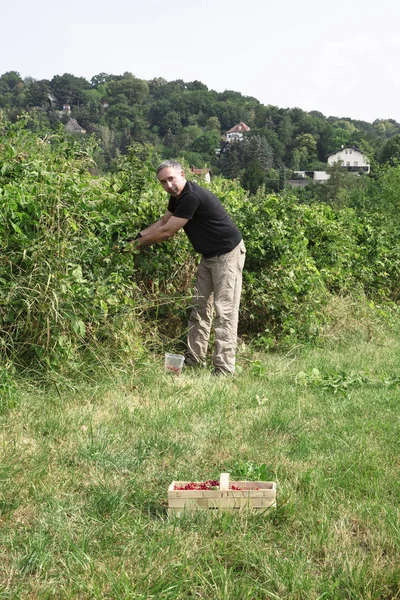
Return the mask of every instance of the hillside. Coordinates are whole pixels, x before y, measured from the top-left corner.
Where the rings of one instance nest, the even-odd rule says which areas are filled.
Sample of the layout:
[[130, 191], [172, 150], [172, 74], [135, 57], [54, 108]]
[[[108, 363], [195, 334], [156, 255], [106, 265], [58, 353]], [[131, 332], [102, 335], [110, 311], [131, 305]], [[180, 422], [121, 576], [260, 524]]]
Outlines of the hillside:
[[[0, 108], [10, 120], [15, 120], [23, 111], [36, 112], [42, 128], [57, 129], [72, 117], [86, 133], [96, 135], [103, 151], [97, 162], [103, 170], [109, 168], [120, 153], [124, 154], [133, 142], [147, 142], [153, 145], [162, 157], [180, 157], [197, 167], [207, 166], [229, 178], [234, 178], [249, 170], [252, 177], [259, 172], [264, 183], [272, 192], [280, 170], [322, 169], [326, 164], [326, 156], [346, 144], [358, 146], [372, 159], [380, 160], [386, 142], [400, 133], [400, 124], [393, 120], [377, 120], [373, 123], [342, 117], [326, 116], [317, 111], [306, 112], [298, 108], [282, 108], [261, 104], [256, 98], [245, 96], [235, 91], [215, 92], [199, 81], [185, 82], [181, 80], [168, 81], [158, 77], [149, 81], [139, 79], [129, 72], [119, 75], [101, 73], [92, 77], [90, 81], [72, 74], [55, 75], [51, 80], [22, 79], [16, 71], [10, 71], [0, 76]], [[226, 131], [241, 121], [250, 127], [245, 155], [238, 161], [237, 157], [223, 152], [219, 158], [215, 152], [224, 142]]]

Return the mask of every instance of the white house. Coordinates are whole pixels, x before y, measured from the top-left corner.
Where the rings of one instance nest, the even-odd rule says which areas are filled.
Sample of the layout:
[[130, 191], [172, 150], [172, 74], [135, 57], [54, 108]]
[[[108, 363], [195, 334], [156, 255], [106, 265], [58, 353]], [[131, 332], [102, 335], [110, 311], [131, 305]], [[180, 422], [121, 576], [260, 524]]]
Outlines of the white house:
[[226, 141], [229, 142], [240, 140], [243, 138], [243, 134], [249, 131], [250, 131], [250, 129], [245, 123], [241, 122], [240, 123], [236, 125], [226, 132]]
[[333, 153], [329, 154], [327, 158], [329, 166], [333, 166], [335, 164], [340, 163], [345, 170], [352, 172], [363, 172], [370, 173], [370, 166], [363, 152], [354, 146], [342, 146], [341, 149]]

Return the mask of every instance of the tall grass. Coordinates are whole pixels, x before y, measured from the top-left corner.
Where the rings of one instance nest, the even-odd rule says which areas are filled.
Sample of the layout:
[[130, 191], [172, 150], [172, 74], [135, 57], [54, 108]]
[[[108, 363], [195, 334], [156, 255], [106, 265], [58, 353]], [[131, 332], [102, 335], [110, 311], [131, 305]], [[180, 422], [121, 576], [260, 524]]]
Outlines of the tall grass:
[[[141, 363], [117, 377], [79, 388], [75, 393], [52, 394], [20, 387], [13, 405], [1, 416], [0, 511], [0, 598], [165, 599], [278, 599], [385, 600], [400, 598], [399, 447], [399, 341], [393, 334], [381, 335], [374, 341], [360, 341], [344, 349], [333, 344], [327, 349], [297, 348], [283, 355], [255, 355], [243, 346], [239, 358], [239, 377], [215, 380], [207, 371], [185, 372], [178, 378], [163, 373], [162, 359]], [[198, 480], [217, 477], [221, 471], [229, 471], [232, 478], [256, 479], [261, 475], [277, 482], [277, 508], [265, 514], [199, 514], [167, 518], [167, 487], [173, 479]]]

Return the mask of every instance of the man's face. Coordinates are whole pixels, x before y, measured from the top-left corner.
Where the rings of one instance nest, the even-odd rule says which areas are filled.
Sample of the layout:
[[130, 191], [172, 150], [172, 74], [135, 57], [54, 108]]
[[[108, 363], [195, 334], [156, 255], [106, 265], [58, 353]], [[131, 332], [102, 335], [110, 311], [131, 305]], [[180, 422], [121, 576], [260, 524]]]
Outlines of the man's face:
[[186, 181], [183, 171], [172, 167], [167, 167], [158, 172], [158, 178], [165, 191], [172, 196], [176, 197], [180, 195], [185, 185]]

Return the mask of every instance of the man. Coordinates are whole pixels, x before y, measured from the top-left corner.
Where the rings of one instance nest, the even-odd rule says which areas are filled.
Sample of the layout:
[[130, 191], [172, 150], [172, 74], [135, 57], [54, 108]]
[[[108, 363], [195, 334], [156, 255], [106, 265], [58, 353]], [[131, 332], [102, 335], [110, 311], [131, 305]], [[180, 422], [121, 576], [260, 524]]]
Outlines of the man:
[[212, 360], [215, 375], [233, 374], [235, 370], [235, 355], [237, 339], [238, 316], [242, 283], [242, 272], [245, 260], [245, 247], [241, 235], [218, 198], [208, 190], [186, 179], [181, 165], [177, 161], [169, 160], [160, 164], [157, 170], [157, 176], [161, 184], [170, 197], [167, 210], [161, 219], [139, 233], [136, 242], [137, 246], [146, 246], [166, 240], [183, 228], [194, 248], [202, 257], [197, 273], [195, 289], [189, 321], [187, 348], [185, 364], [189, 366], [205, 365], [214, 307], [216, 315], [214, 326], [215, 332], [215, 347]]

